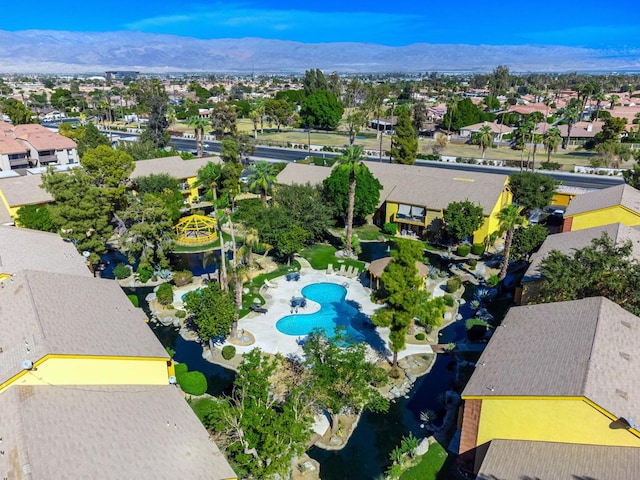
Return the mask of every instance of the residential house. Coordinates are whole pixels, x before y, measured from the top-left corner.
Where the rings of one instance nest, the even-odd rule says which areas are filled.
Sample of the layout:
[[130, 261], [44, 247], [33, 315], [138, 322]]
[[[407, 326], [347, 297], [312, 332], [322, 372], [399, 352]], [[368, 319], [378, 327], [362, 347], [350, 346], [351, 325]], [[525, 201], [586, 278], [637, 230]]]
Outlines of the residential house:
[[548, 236], [538, 251], [531, 256], [530, 264], [522, 279], [521, 291], [516, 293], [516, 300], [523, 304], [529, 303], [537, 291], [540, 284], [544, 279], [540, 271], [541, 264], [551, 251], [558, 251], [570, 256], [574, 250], [581, 249], [590, 245], [594, 239], [600, 238], [605, 233], [618, 247], [628, 241], [632, 242], [632, 257], [640, 260], [640, 227], [629, 227], [621, 223], [612, 224], [552, 235]]
[[0, 477], [13, 479], [90, 478], [113, 479], [149, 477], [171, 479], [180, 477], [223, 480], [237, 477], [175, 385], [173, 363], [163, 347], [149, 328], [143, 310], [134, 307], [116, 282], [92, 277], [76, 249], [55, 235], [8, 227], [0, 227], [0, 441]]
[[621, 184], [616, 186], [589, 192], [575, 197], [569, 204], [564, 215], [563, 232], [573, 231], [619, 222], [629, 226], [640, 225], [640, 191], [626, 184]]
[[512, 133], [513, 128], [508, 126], [509, 125], [498, 124], [494, 122], [488, 122], [484, 122], [475, 124], [463, 127], [460, 130], [460, 136], [464, 138], [471, 138], [474, 133], [479, 133], [483, 127], [489, 126], [494, 137], [494, 142], [502, 142], [504, 135]]
[[41, 187], [42, 183], [42, 179], [41, 175], [17, 175], [16, 172], [7, 172], [15, 175], [0, 178], [0, 223], [5, 224], [13, 224], [17, 216], [17, 212], [20, 207], [31, 205], [42, 205], [53, 202], [53, 197], [45, 190]]
[[[594, 138], [596, 134], [600, 133], [604, 124], [602, 121], [592, 122], [578, 121], [572, 127], [568, 141], [568, 145], [583, 145], [586, 141]], [[567, 124], [562, 125], [557, 125], [557, 127], [560, 131], [563, 138], [568, 137], [569, 133]]]
[[640, 415], [640, 384], [636, 381], [640, 358], [636, 353], [640, 347], [640, 319], [606, 298], [595, 297], [580, 300], [525, 306], [511, 308], [484, 350], [462, 395], [464, 401], [459, 461], [465, 469], [477, 472], [489, 444], [495, 440], [515, 440], [623, 447], [634, 447], [640, 456], [640, 432], [633, 421]]
[[[373, 217], [374, 222], [379, 225], [390, 222], [397, 222], [399, 232], [404, 235], [419, 237], [437, 237], [441, 232], [444, 211], [450, 203], [467, 200], [482, 207], [485, 220], [483, 224], [473, 235], [473, 243], [481, 243], [491, 234], [499, 230], [498, 212], [511, 202], [511, 194], [508, 189], [508, 175], [457, 171], [439, 168], [365, 161], [364, 163], [383, 186], [378, 207]], [[277, 177], [277, 184], [321, 184], [324, 179], [330, 175], [330, 168], [296, 164], [288, 164]]]
[[25, 145], [29, 151], [29, 166], [37, 167], [46, 166], [54, 164], [62, 165], [67, 164], [74, 164], [79, 162], [76, 143], [72, 140], [68, 138], [53, 132], [40, 125], [33, 124], [15, 126], [13, 130], [16, 139]]
[[24, 144], [9, 136], [3, 136], [0, 131], [0, 171], [12, 170], [22, 168], [27, 168], [29, 165], [29, 149]]
[[131, 179], [134, 180], [139, 177], [146, 176], [153, 174], [167, 174], [181, 181], [181, 187], [184, 198], [185, 204], [195, 204], [199, 203], [203, 188], [196, 186], [198, 170], [209, 163], [221, 163], [221, 159], [217, 157], [197, 158], [188, 160], [184, 160], [178, 156], [171, 156], [139, 161], [135, 162], [135, 168], [131, 175]]
[[627, 447], [571, 444], [549, 442], [496, 439], [490, 442], [487, 452], [479, 468], [476, 480], [522, 480], [526, 479], [581, 480], [635, 480], [640, 470], [640, 456], [637, 447]]

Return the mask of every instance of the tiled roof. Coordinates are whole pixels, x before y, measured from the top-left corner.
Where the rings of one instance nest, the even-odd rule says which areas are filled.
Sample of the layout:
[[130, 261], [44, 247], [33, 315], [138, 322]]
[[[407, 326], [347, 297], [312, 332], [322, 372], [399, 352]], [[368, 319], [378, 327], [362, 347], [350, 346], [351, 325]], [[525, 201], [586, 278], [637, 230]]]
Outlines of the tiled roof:
[[176, 386], [118, 386], [86, 386], [80, 387], [26, 386], [14, 387], [0, 395], [2, 449], [6, 454], [0, 457], [0, 477], [6, 478], [42, 480], [67, 478], [112, 480], [129, 479], [198, 479], [217, 480], [237, 478], [232, 469], [189, 406]]
[[518, 480], [529, 479], [552, 480], [637, 480], [640, 470], [640, 448], [631, 447], [607, 446], [511, 440], [491, 440], [476, 480]]
[[221, 163], [220, 157], [194, 158], [196, 159], [184, 160], [178, 156], [172, 156], [153, 159], [136, 161], [134, 170], [131, 175], [131, 178], [135, 178], [155, 174], [168, 174], [175, 178], [182, 180], [197, 176], [197, 171], [208, 163]]
[[604, 297], [596, 297], [579, 300], [510, 308], [501, 326], [497, 328], [489, 343], [477, 363], [475, 370], [463, 392], [463, 397], [476, 396], [488, 397], [499, 396], [585, 397], [617, 417], [640, 418], [640, 386], [637, 375], [640, 368], [640, 319]]
[[0, 155], [23, 154], [27, 154], [28, 150], [26, 146], [20, 142], [9, 136], [4, 136], [0, 135]]
[[[597, 133], [601, 132], [604, 122], [600, 121], [596, 122], [583, 122], [581, 121], [574, 124], [571, 130], [571, 138], [593, 138]], [[562, 137], [566, 137], [568, 133], [568, 125], [565, 124], [561, 125], [557, 125], [557, 127], [560, 131]]]
[[538, 251], [532, 255], [530, 264], [523, 278], [523, 282], [539, 280], [541, 277], [539, 270], [541, 264], [551, 251], [556, 250], [566, 254], [572, 254], [573, 250], [581, 249], [590, 245], [592, 240], [601, 237], [603, 233], [606, 233], [615, 245], [620, 245], [629, 239], [633, 244], [632, 256], [640, 261], [640, 230], [636, 228], [631, 228], [621, 223], [617, 223], [574, 231], [556, 234], [548, 236]]
[[55, 133], [40, 125], [34, 124], [28, 124], [26, 125], [18, 125], [14, 127], [16, 138], [27, 141], [30, 144], [38, 151], [51, 150], [75, 149], [77, 145], [73, 140], [62, 135]]
[[[381, 277], [387, 266], [391, 263], [392, 257], [385, 257], [372, 261], [366, 269], [373, 275], [377, 277]], [[429, 268], [423, 263], [419, 261], [416, 261], [416, 267], [418, 271], [418, 277], [426, 277], [429, 273]]]
[[133, 306], [115, 281], [91, 277], [26, 270], [17, 273], [0, 283], [0, 348], [0, 384], [20, 372], [23, 359], [34, 362], [48, 354], [118, 356], [160, 358], [170, 358], [146, 323], [143, 311]]
[[364, 162], [376, 178], [384, 185], [380, 195], [380, 205], [387, 201], [411, 205], [422, 206], [432, 210], [444, 210], [452, 202], [468, 200], [474, 204], [482, 206], [484, 214], [489, 216], [508, 180], [508, 175], [473, 172], [467, 172], [431, 167], [382, 163], [378, 162]]
[[63, 273], [91, 277], [92, 275], [86, 266], [84, 258], [79, 254], [73, 244], [62, 239], [58, 234], [0, 225], [0, 273], [7, 273], [12, 274], [24, 269], [35, 270], [57, 273]]
[[320, 185], [331, 174], [332, 168], [312, 165], [308, 165], [296, 163], [290, 163], [276, 176], [276, 183], [285, 185], [302, 184], [310, 183], [312, 185]]
[[620, 205], [625, 207], [640, 214], [640, 191], [626, 184], [619, 185], [599, 190], [595, 190], [585, 194], [577, 196], [573, 199], [567, 208], [565, 214], [565, 218], [570, 216]]
[[4, 178], [0, 178], [0, 188], [10, 207], [16, 207], [34, 204], [42, 204], [52, 202], [53, 198], [47, 191], [40, 187], [42, 183], [42, 179], [41, 175], [23, 175], [23, 176]]
[[487, 121], [463, 127], [459, 130], [463, 131], [464, 130], [472, 132], [479, 132], [482, 127], [487, 126], [491, 128], [492, 133], [497, 134], [506, 134], [510, 133], [514, 130], [513, 128], [503, 124], [498, 124], [494, 122], [488, 122]]

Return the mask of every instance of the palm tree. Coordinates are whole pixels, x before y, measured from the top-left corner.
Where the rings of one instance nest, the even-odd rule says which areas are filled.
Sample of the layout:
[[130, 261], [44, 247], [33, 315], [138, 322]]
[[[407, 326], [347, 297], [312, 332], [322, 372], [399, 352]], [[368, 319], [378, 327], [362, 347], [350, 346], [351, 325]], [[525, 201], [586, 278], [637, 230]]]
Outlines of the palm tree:
[[228, 283], [226, 265], [226, 255], [223, 237], [218, 215], [217, 205], [218, 201], [217, 196], [217, 184], [221, 175], [221, 165], [210, 162], [197, 171], [197, 180], [195, 184], [197, 186], [209, 187], [211, 191], [214, 215], [216, 222], [216, 228], [220, 244], [220, 283], [221, 287], [224, 291], [228, 291]]
[[567, 136], [563, 138], [562, 145], [562, 149], [566, 149], [571, 136], [571, 131], [575, 123], [580, 119], [581, 113], [577, 99], [572, 98], [567, 105], [563, 110], [563, 117], [567, 122]]
[[482, 159], [484, 159], [486, 150], [488, 148], [493, 144], [494, 138], [493, 131], [489, 125], [485, 125], [480, 128], [478, 134], [478, 138], [479, 146], [482, 150]]
[[618, 95], [614, 94], [609, 97], [610, 105], [609, 109], [612, 110], [614, 109], [616, 103], [620, 98]]
[[453, 96], [447, 103], [448, 125], [448, 126], [447, 130], [449, 135], [451, 135], [451, 129], [453, 116], [454, 116], [458, 109], [458, 104], [457, 97]]
[[197, 116], [193, 116], [188, 118], [187, 125], [194, 128], [195, 137], [197, 154], [198, 157], [203, 157], [204, 153], [204, 137], [205, 129], [209, 124], [208, 120], [204, 118]]
[[352, 146], [345, 149], [342, 154], [337, 160], [349, 170], [349, 184], [348, 207], [346, 226], [345, 252], [347, 256], [353, 255], [352, 246], [352, 239], [353, 219], [355, 204], [356, 174], [359, 166], [364, 158], [363, 154], [363, 150], [361, 146]]
[[510, 251], [513, 239], [514, 232], [516, 227], [524, 222], [524, 218], [520, 214], [520, 208], [513, 204], [511, 204], [502, 209], [498, 214], [498, 218], [501, 232], [506, 232], [503, 254], [503, 257], [499, 274], [499, 280], [503, 280], [506, 276], [509, 261]]
[[543, 143], [547, 151], [547, 162], [551, 162], [551, 154], [556, 151], [558, 147], [562, 141], [561, 132], [557, 127], [553, 127], [547, 131], [544, 135], [543, 139]]
[[599, 117], [599, 114], [601, 103], [606, 100], [604, 93], [600, 92], [598, 92], [592, 96], [592, 99], [596, 101], [596, 114], [595, 121], [598, 121]]
[[250, 188], [253, 189], [260, 188], [262, 202], [266, 207], [267, 199], [267, 193], [270, 187], [275, 181], [275, 177], [273, 174], [273, 165], [265, 161], [257, 161], [255, 164], [253, 173], [249, 176]]

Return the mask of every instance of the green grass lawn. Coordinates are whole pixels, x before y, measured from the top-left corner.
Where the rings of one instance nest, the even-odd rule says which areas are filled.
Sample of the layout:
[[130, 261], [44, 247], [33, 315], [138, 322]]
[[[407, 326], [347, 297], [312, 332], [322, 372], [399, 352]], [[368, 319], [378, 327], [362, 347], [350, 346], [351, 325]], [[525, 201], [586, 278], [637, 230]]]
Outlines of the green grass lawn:
[[447, 453], [443, 447], [438, 443], [432, 443], [425, 455], [423, 455], [419, 463], [405, 471], [401, 476], [399, 480], [435, 480], [438, 473], [447, 459]]
[[357, 235], [360, 240], [368, 241], [372, 241], [384, 239], [390, 236], [389, 235], [385, 235], [380, 228], [375, 225], [362, 225], [353, 229], [353, 233]]
[[216, 403], [216, 401], [210, 398], [200, 398], [190, 402], [190, 405], [195, 414], [197, 415], [201, 422], [203, 422], [204, 418], [209, 414], [214, 407]]
[[[335, 268], [342, 264], [355, 267], [361, 271], [364, 267], [364, 262], [352, 259], [338, 259], [335, 255], [337, 249], [331, 245], [319, 244], [315, 244], [301, 251], [301, 256], [308, 260], [313, 268], [319, 270], [323, 270], [327, 268], [329, 264], [332, 264]], [[343, 260], [343, 262], [339, 262], [339, 260]]]

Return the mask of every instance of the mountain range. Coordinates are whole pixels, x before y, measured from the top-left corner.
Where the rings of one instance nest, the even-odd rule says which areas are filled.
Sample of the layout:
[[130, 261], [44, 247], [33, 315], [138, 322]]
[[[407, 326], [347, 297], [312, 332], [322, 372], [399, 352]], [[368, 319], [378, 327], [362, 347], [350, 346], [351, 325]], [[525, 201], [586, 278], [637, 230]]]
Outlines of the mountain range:
[[297, 73], [313, 68], [344, 73], [415, 72], [477, 72], [490, 71], [498, 65], [507, 65], [512, 72], [640, 72], [640, 48], [618, 49], [594, 49], [562, 46], [516, 45], [415, 44], [395, 47], [366, 43], [321, 43], [313, 44], [256, 38], [202, 40], [194, 38], [126, 31], [96, 33], [43, 30], [5, 31], [0, 29], [0, 73], [101, 73], [107, 70], [135, 70], [148, 73], [195, 72], [230, 73]]

